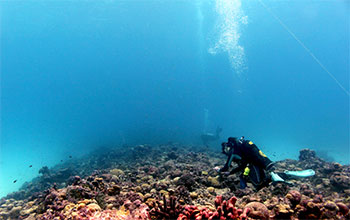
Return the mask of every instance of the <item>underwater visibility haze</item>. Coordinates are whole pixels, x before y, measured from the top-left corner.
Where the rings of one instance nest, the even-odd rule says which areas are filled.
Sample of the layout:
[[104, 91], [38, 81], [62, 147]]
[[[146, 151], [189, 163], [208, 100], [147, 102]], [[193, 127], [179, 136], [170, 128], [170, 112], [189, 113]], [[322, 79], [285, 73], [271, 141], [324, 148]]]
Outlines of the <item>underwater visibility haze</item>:
[[264, 0], [160, 1], [155, 0], [133, 1], [108, 0], [104, 1], [34, 1], [0, 1], [1, 25], [1, 107], [0, 198], [17, 190], [26, 182], [38, 176], [42, 166], [53, 167], [60, 164], [71, 163], [86, 155], [108, 149], [122, 149], [128, 146], [145, 145], [155, 146], [174, 143], [189, 146], [202, 146], [201, 134], [209, 132], [214, 134], [217, 127], [223, 128], [219, 139], [209, 144], [208, 150], [221, 151], [220, 143], [231, 136], [236, 137], [244, 136], [251, 140], [273, 160], [297, 159], [300, 150], [306, 148], [314, 150], [324, 160], [345, 165], [350, 163], [349, 146], [349, 7], [348, 1], [268, 1]]

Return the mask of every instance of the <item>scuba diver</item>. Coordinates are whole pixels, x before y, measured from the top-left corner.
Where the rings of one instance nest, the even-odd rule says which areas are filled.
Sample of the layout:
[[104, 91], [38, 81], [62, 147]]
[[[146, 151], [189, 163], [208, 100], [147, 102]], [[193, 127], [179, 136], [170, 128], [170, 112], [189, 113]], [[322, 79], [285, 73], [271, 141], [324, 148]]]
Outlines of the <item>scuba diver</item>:
[[[269, 185], [270, 182], [276, 183], [279, 182], [285, 183], [289, 185], [293, 184], [285, 180], [292, 176], [297, 177], [306, 177], [314, 175], [316, 173], [312, 170], [296, 171], [286, 171], [283, 173], [277, 173], [273, 172], [273, 167], [274, 163], [250, 140], [245, 140], [243, 135], [240, 139], [233, 137], [229, 137], [227, 142], [222, 143], [222, 153], [228, 156], [227, 161], [223, 168], [217, 167], [213, 168], [217, 171], [226, 175], [230, 175], [238, 172], [243, 171], [240, 176], [240, 188], [243, 189], [247, 186], [247, 179], [251, 182], [257, 190]], [[231, 165], [232, 161], [238, 163], [237, 167], [230, 171], [228, 171]]]
[[207, 146], [209, 142], [212, 142], [220, 139], [219, 135], [222, 131], [222, 128], [218, 126], [216, 130], [216, 134], [209, 133], [205, 133], [201, 135], [201, 140], [202, 138], [203, 145], [206, 145]]

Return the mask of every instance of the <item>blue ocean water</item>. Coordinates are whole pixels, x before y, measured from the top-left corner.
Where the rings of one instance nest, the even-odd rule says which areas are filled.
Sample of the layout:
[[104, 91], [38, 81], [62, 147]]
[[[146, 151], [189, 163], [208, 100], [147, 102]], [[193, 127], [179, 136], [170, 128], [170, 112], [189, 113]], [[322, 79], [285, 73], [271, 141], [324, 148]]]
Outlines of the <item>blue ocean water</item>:
[[230, 136], [243, 136], [252, 140], [273, 160], [289, 158], [296, 159], [301, 148], [310, 148], [316, 150], [326, 159], [349, 165], [349, 4], [345, 1], [265, 1], [261, 0], [165, 1], [148, 0], [140, 1], [34, 1], [1, 1], [1, 120], [0, 197], [19, 188], [23, 183], [38, 175], [38, 170], [43, 166], [50, 166], [76, 158], [102, 146], [120, 147], [126, 144], [161, 144], [171, 142], [195, 145], [201, 144], [200, 135], [204, 132], [214, 132], [217, 126], [223, 127], [222, 140]]

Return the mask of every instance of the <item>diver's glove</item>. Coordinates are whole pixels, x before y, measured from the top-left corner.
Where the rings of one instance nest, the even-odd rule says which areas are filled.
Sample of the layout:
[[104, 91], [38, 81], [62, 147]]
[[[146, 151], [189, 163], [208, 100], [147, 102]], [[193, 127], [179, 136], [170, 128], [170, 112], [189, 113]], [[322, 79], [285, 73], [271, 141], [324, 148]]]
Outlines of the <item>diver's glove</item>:
[[218, 166], [217, 166], [213, 168], [215, 171], [220, 172], [220, 169], [222, 169]]
[[226, 176], [230, 175], [230, 172], [226, 171], [222, 171], [222, 170], [223, 169], [218, 166], [214, 167], [213, 169], [221, 174]]

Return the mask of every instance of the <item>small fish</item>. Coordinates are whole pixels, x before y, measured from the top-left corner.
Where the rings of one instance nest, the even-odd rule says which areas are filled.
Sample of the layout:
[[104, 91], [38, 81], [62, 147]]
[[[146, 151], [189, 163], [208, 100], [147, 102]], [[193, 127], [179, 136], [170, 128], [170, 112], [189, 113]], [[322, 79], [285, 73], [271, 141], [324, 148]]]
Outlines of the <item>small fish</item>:
[[72, 158], [71, 154], [69, 157], [70, 158]]
[[12, 182], [14, 183], [18, 182], [17, 181], [17, 179]]
[[29, 168], [32, 168], [32, 165], [29, 165]]
[[63, 160], [60, 160], [60, 162], [63, 162]]

